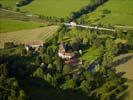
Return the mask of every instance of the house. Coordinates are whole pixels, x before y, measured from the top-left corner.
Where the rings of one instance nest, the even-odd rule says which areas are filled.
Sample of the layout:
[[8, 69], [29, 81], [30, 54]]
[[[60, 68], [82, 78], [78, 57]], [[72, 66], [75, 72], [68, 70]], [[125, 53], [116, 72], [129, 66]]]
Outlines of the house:
[[59, 45], [58, 56], [61, 57], [63, 59], [70, 59], [74, 57], [76, 55], [72, 52], [68, 52], [67, 47], [67, 46], [62, 43]]
[[34, 48], [37, 52], [39, 48], [43, 46], [43, 42], [41, 41], [32, 41], [25, 43], [25, 48], [28, 52], [30, 48]]
[[70, 25], [73, 27], [76, 27], [77, 26], [76, 22], [72, 21], [71, 23], [70, 21]]

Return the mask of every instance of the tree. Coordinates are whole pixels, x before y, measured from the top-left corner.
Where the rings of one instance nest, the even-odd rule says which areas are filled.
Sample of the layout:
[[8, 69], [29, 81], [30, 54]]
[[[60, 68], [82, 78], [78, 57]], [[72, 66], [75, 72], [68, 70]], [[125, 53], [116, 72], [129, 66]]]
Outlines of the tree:
[[62, 71], [63, 67], [63, 62], [61, 58], [57, 58], [57, 60], [55, 60], [54, 65], [56, 66], [56, 70], [60, 72]]
[[33, 77], [42, 78], [43, 78], [44, 74], [43, 69], [39, 67], [39, 69], [38, 67], [34, 73], [33, 72]]
[[66, 82], [60, 87], [65, 90], [68, 89], [74, 89], [76, 85], [76, 82], [72, 79], [68, 80], [66, 80]]
[[8, 42], [4, 44], [4, 48], [7, 49], [16, 47], [14, 46], [16, 45], [12, 42]]
[[82, 91], [86, 92], [84, 93], [89, 93], [89, 92], [91, 89], [91, 87], [88, 81], [84, 80], [81, 82], [80, 89], [81, 87]]
[[68, 65], [64, 65], [63, 69], [63, 73], [66, 74], [67, 74], [71, 71], [71, 67]]
[[26, 100], [26, 96], [24, 91], [22, 90], [20, 90], [19, 93], [18, 100]]
[[109, 39], [106, 40], [105, 47], [106, 52], [109, 52], [113, 54], [114, 55], [118, 53], [118, 48], [117, 44], [115, 44], [113, 40], [109, 38]]
[[113, 54], [109, 52], [106, 52], [103, 57], [103, 61], [102, 64], [104, 67], [108, 66], [106, 67], [111, 67], [113, 62]]
[[8, 74], [6, 66], [2, 64], [1, 66], [0, 64], [0, 76], [6, 76]]
[[40, 65], [42, 61], [40, 56], [37, 56], [35, 62], [36, 65], [39, 66], [40, 66]]

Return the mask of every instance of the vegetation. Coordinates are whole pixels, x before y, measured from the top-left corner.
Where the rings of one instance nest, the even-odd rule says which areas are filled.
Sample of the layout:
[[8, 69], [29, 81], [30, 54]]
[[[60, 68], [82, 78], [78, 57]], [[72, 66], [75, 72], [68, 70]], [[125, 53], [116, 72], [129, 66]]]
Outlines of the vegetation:
[[[114, 5], [118, 5], [118, 3], [129, 3], [128, 1], [100, 0], [86, 0], [81, 2], [81, 0], [76, 1], [64, 0], [60, 1], [36, 0], [14, 0], [14, 2], [17, 2], [15, 6], [11, 3], [10, 8], [8, 4], [4, 4], [4, 0], [0, 0], [0, 7], [5, 9], [0, 9], [1, 27], [0, 27], [3, 32], [0, 35], [0, 47], [4, 47], [0, 49], [0, 100], [55, 100], [55, 98], [59, 100], [125, 100], [132, 99], [132, 70], [133, 44], [133, 35], [131, 30], [125, 30], [124, 26], [119, 26], [123, 29], [121, 30], [118, 29], [114, 31], [91, 29], [84, 28], [73, 26], [61, 25], [59, 29], [59, 23], [71, 21], [72, 20], [77, 21], [82, 24], [88, 24], [88, 18], [87, 16], [92, 14], [103, 7], [102, 14], [105, 15], [101, 17], [104, 19], [109, 15], [112, 17], [115, 13], [119, 15], [119, 12], [126, 15], [128, 19], [128, 17], [132, 11], [128, 13], [125, 9], [122, 11], [120, 4], [118, 7], [120, 11], [117, 12], [111, 3], [112, 2], [117, 3]], [[92, 22], [92, 24], [95, 24], [102, 19]], [[109, 25], [107, 26], [111, 28], [117, 27], [116, 26]], [[105, 9], [106, 5], [113, 8]], [[99, 26], [104, 26], [100, 22], [98, 22]], [[126, 70], [126, 75], [122, 72]], [[126, 67], [116, 67], [119, 66], [123, 66], [128, 66]], [[42, 9], [46, 7], [48, 9]], [[37, 28], [35, 29], [29, 29], [31, 28]], [[44, 14], [44, 12], [48, 12]]]
[[0, 18], [0, 24], [1, 22], [0, 27], [0, 33], [10, 32], [15, 31], [27, 29], [37, 28], [42, 27], [45, 25], [40, 23], [34, 22], [27, 22], [18, 20], [14, 20], [5, 18]]
[[[90, 0], [83, 0], [85, 1], [79, 0], [61, 0], [57, 2], [56, 0], [35, 0], [30, 4], [19, 9], [21, 10], [19, 11], [23, 10], [21, 11], [26, 11], [30, 12], [34, 14], [42, 15], [52, 17], [65, 17], [65, 18], [69, 16], [73, 11], [76, 11], [85, 6], [89, 3], [90, 3]], [[1, 3], [4, 7], [4, 5], [7, 6], [15, 8], [15, 4], [13, 4], [17, 2], [12, 3], [11, 5], [10, 1], [11, 2], [10, 0], [6, 0], [6, 3], [5, 0], [1, 0], [0, 4]]]
[[[0, 42], [1, 40], [0, 45], [0, 47], [4, 47], [4, 42], [14, 42], [18, 44], [20, 43], [24, 43], [32, 41], [44, 41], [52, 36], [53, 36], [54, 32], [55, 34], [58, 29], [58, 26], [47, 26], [49, 27], [36, 28], [38, 29], [25, 30], [14, 32], [9, 32], [2, 34], [0, 34]], [[22, 27], [18, 26], [16, 27], [20, 28]], [[29, 24], [31, 23], [27, 23], [25, 24]], [[29, 26], [27, 27], [31, 27], [33, 26]], [[11, 29], [11, 27], [8, 28], [9, 29]], [[10, 23], [13, 24], [15, 23]], [[4, 25], [3, 27], [5, 27]], [[6, 29], [7, 30], [7, 27]]]
[[[132, 17], [133, 19], [133, 13], [132, 15], [133, 9], [132, 10], [133, 1], [131, 0], [123, 0], [125, 1], [117, 0], [109, 0], [109, 1], [101, 6], [95, 11], [91, 13], [89, 13], [80, 18], [80, 22], [91, 24], [97, 24], [110, 25], [114, 26], [112, 25], [127, 25], [132, 26], [133, 24]], [[113, 19], [115, 20], [112, 20]]]

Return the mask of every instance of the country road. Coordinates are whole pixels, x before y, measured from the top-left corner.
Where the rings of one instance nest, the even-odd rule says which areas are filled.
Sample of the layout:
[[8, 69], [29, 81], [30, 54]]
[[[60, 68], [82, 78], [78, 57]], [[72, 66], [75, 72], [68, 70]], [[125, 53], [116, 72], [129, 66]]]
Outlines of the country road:
[[[76, 24], [75, 27], [79, 27], [89, 29], [101, 30], [102, 32], [102, 30], [114, 32], [117, 30], [115, 29], [124, 29], [122, 30], [126, 29], [133, 30], [133, 26], [124, 26], [118, 25], [114, 25], [114, 29], [112, 28], [108, 28], [95, 26], [85, 25], [80, 24], [82, 25], [80, 25]], [[12, 13], [17, 14], [22, 14], [22, 13], [9, 10], [3, 9], [0, 8], [0, 10], [4, 10], [3, 11]], [[65, 23], [58, 23], [57, 21], [57, 25], [62, 24], [66, 26], [72, 26], [72, 24], [67, 22], [68, 23], [63, 22]], [[29, 14], [24, 14], [25, 16], [33, 18], [31, 17], [39, 17], [37, 15]]]
[[[89, 29], [102, 30], [115, 32], [117, 30], [113, 29], [107, 28], [95, 26], [82, 25], [76, 25], [78, 24], [74, 25], [74, 28], [75, 27], [79, 27]], [[73, 26], [71, 23], [63, 23], [63, 25], [69, 26]]]

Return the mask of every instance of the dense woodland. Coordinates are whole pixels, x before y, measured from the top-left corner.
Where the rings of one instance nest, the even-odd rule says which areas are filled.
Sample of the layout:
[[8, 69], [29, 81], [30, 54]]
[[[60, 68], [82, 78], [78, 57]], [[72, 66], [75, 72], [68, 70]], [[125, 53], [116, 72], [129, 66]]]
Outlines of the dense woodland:
[[[41, 100], [47, 99], [48, 100], [53, 100], [56, 98], [60, 100], [76, 100], [74, 99], [80, 100], [82, 97], [85, 100], [91, 99], [92, 100], [109, 100], [120, 99], [122, 91], [123, 91], [129, 87], [124, 84], [127, 80], [116, 73], [113, 63], [113, 57], [120, 54], [127, 52], [133, 49], [133, 40], [132, 42], [133, 35], [129, 32], [116, 32], [116, 33], [96, 31], [92, 30], [75, 29], [75, 28], [71, 29], [62, 25], [61, 27], [53, 38], [49, 39], [37, 52], [32, 47], [28, 52], [23, 45], [16, 45], [13, 43], [5, 43], [4, 49], [0, 50], [0, 90], [0, 100], [28, 100], [26, 99], [34, 100], [38, 99]], [[69, 64], [64, 64], [62, 59], [58, 57], [58, 46], [61, 41], [67, 44], [72, 50], [76, 52], [76, 55], [80, 58], [83, 54], [78, 52], [80, 49], [84, 53], [85, 50], [89, 48], [99, 48], [100, 51], [98, 59], [99, 61], [98, 65], [88, 71], [91, 63], [87, 59], [82, 61], [82, 64], [74, 66], [68, 65]], [[41, 88], [44, 95], [41, 95], [31, 90], [34, 93], [30, 95], [26, 88], [26, 85], [32, 87]], [[78, 71], [74, 71], [75, 68], [78, 68]], [[65, 38], [69, 35], [69, 39]], [[123, 43], [124, 40], [128, 41]], [[49, 90], [48, 95], [46, 94]], [[103, 37], [98, 37], [101, 36], [103, 35]]]

